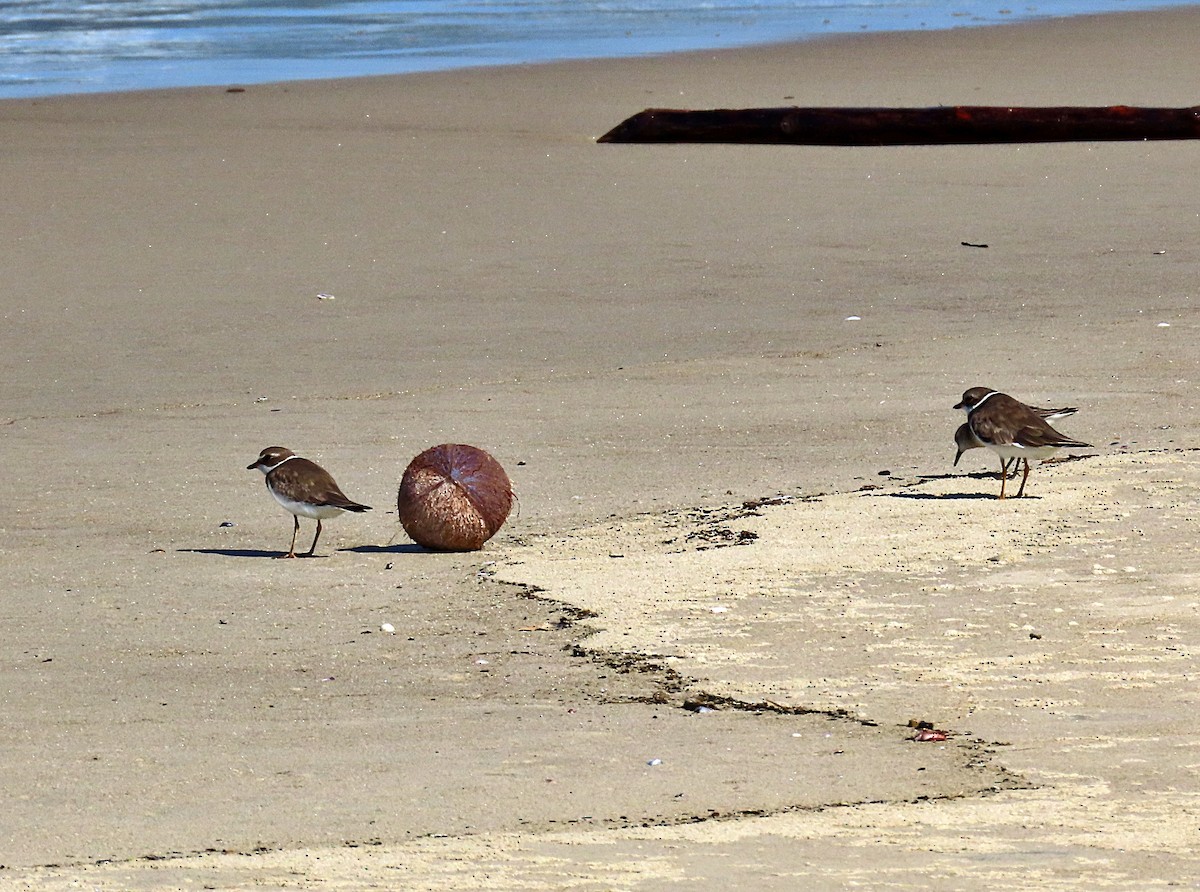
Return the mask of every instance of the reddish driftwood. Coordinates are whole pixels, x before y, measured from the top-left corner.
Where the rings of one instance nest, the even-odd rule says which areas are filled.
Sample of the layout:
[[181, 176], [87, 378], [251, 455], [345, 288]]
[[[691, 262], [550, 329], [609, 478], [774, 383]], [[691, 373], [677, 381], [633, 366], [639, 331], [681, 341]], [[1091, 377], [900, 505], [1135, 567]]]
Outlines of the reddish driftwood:
[[1200, 106], [1183, 108], [1107, 107], [1034, 107], [948, 106], [929, 108], [799, 108], [725, 109], [707, 110], [647, 109], [629, 118], [598, 139], [601, 143], [718, 143], [866, 146], [1200, 139]]

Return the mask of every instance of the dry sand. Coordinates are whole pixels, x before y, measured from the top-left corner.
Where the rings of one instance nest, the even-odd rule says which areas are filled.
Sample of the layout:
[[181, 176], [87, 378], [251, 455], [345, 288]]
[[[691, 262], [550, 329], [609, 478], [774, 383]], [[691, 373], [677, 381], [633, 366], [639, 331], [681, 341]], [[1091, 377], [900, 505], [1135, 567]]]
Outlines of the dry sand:
[[[1200, 644], [1200, 430], [1196, 414], [1199, 193], [1196, 143], [872, 149], [595, 145], [597, 135], [640, 108], [813, 104], [1195, 104], [1200, 8], [944, 33], [874, 36], [752, 50], [391, 78], [0, 103], [5, 293], [0, 330], [7, 509], [2, 527], [0, 889], [311, 888], [485, 889], [1124, 888], [1200, 882], [1194, 653]], [[410, 546], [394, 521], [394, 488], [413, 454], [446, 440], [484, 446], [510, 470], [521, 510], [481, 554], [436, 556]], [[975, 451], [951, 469], [958, 394], [977, 383], [1000, 387], [1032, 403], [1082, 406], [1061, 428], [1098, 446], [1086, 460], [1034, 468], [1027, 499], [997, 503], [992, 457]], [[318, 460], [374, 512], [329, 523], [316, 560], [275, 562], [292, 526], [245, 465], [274, 442]], [[953, 731], [947, 742], [912, 743], [910, 718]]]

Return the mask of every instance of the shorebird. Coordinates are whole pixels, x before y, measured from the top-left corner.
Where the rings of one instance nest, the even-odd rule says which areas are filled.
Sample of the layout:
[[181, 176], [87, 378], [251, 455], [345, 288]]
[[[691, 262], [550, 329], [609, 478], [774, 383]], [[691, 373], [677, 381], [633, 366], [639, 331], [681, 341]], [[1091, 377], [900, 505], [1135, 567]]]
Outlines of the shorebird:
[[[956, 466], [964, 453], [970, 449], [983, 447], [986, 445], [976, 437], [968, 424], [964, 423], [955, 431], [955, 441], [957, 449], [953, 465]], [[1056, 409], [1035, 407], [1026, 405], [1029, 409], [1047, 421], [1057, 420], [1074, 414], [1079, 410], [1075, 407], [1065, 407]], [[1006, 475], [1011, 467], [1014, 476], [1018, 469], [1011, 460], [1002, 462], [1002, 475]]]
[[293, 535], [288, 553], [279, 557], [296, 558], [295, 545], [300, 526], [299, 516], [316, 519], [316, 532], [310, 549], [304, 556], [313, 556], [322, 528], [322, 520], [336, 517], [345, 511], [360, 512], [371, 510], [368, 506], [350, 500], [342, 491], [332, 476], [316, 463], [298, 456], [288, 449], [277, 446], [263, 448], [258, 458], [246, 468], [264, 472], [266, 485], [271, 494], [294, 518]]
[[974, 387], [964, 392], [962, 399], [954, 408], [966, 410], [968, 434], [984, 446], [996, 452], [1002, 463], [1002, 483], [999, 498], [1004, 499], [1006, 494], [1007, 472], [1010, 461], [1024, 460], [1025, 470], [1017, 497], [1022, 497], [1030, 471], [1029, 459], [1047, 459], [1062, 448], [1092, 448], [1090, 444], [1066, 437], [1057, 431], [1034, 409], [1006, 394], [983, 387]]

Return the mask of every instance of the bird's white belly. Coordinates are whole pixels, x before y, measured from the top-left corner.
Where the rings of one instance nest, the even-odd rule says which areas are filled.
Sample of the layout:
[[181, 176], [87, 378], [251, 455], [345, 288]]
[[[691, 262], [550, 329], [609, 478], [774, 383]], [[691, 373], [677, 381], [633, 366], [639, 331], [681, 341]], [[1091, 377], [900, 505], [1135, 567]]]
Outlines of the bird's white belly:
[[286, 510], [295, 515], [313, 519], [325, 520], [335, 517], [343, 513], [343, 509], [332, 506], [318, 506], [292, 500], [273, 491], [272, 495]]
[[1030, 460], [1048, 459], [1057, 453], [1059, 447], [1051, 446], [1028, 447], [1013, 443], [1015, 444], [989, 444], [989, 448], [996, 452], [1002, 459], [1006, 460], [1014, 458]]

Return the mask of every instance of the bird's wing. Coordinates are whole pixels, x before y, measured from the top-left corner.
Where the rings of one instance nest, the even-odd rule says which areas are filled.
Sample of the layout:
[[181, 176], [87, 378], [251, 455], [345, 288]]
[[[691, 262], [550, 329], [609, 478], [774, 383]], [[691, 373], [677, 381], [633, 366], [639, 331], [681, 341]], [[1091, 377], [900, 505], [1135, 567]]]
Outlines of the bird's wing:
[[1091, 444], [1085, 443], [1066, 436], [1057, 431], [1047, 423], [1040, 420], [1031, 421], [1020, 429], [1014, 438], [1014, 442], [1020, 445], [1032, 448], [1044, 446], [1089, 448]]
[[273, 471], [272, 475], [281, 483], [287, 482], [293, 492], [300, 493], [305, 501], [315, 505], [335, 507], [351, 511], [370, 511], [370, 507], [353, 501], [346, 496], [330, 474], [314, 462], [301, 458], [294, 458], [283, 464]]
[[1042, 417], [1049, 420], [1063, 418], [1074, 414], [1078, 411], [1078, 407], [1046, 408], [1033, 407], [1029, 407], [1036, 413]]
[[987, 417], [969, 418], [968, 422], [972, 432], [978, 440], [986, 446], [993, 445], [1006, 445], [1012, 443], [1012, 437], [1003, 426], [994, 423]]

